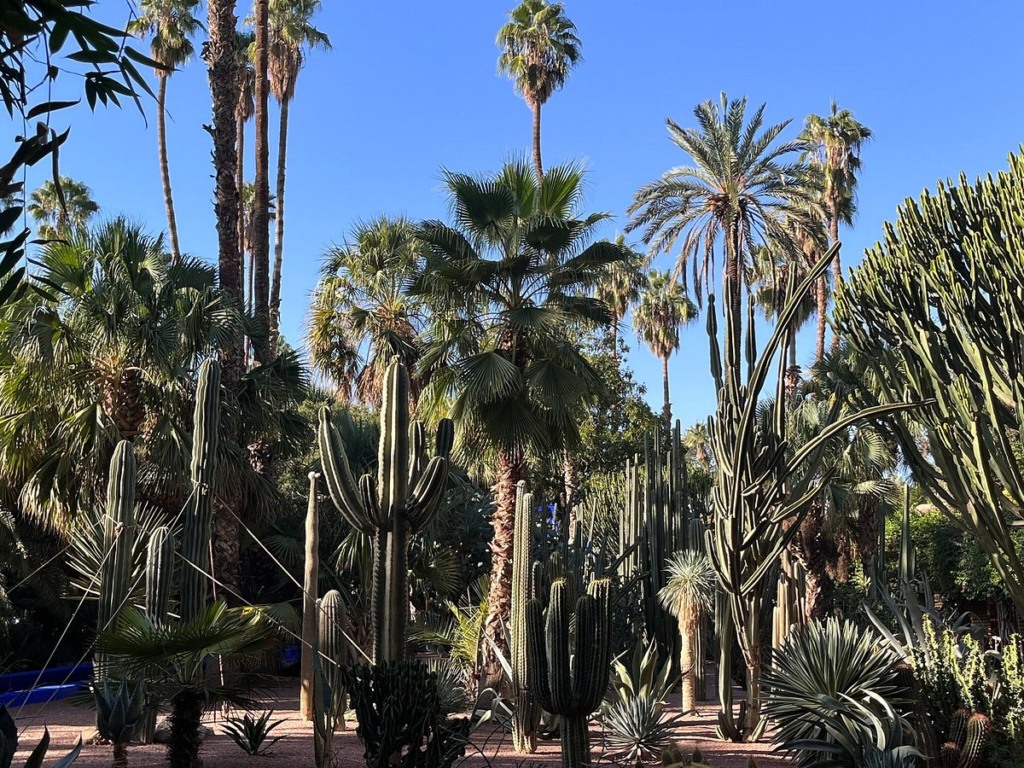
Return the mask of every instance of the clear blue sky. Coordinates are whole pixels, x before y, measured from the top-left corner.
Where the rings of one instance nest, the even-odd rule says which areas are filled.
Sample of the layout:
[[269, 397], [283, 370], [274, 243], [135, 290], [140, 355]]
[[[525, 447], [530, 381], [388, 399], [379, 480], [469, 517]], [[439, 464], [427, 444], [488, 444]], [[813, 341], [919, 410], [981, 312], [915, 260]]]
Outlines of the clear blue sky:
[[[685, 158], [666, 138], [665, 117], [692, 125], [692, 106], [723, 91], [766, 103], [770, 122], [793, 118], [792, 134], [809, 112], [825, 113], [833, 97], [874, 131], [876, 138], [865, 148], [856, 228], [844, 233], [844, 265], [855, 264], [903, 199], [963, 170], [970, 177], [1004, 168], [1006, 155], [1024, 141], [1024, 78], [1020, 61], [1024, 6], [1018, 0], [969, 4], [957, 1], [899, 2], [872, 0], [849, 7], [807, 2], [739, 2], [715, 4], [661, 0], [627, 3], [604, 0], [566, 0], [567, 12], [579, 28], [585, 60], [543, 111], [544, 164], [583, 158], [590, 169], [588, 207], [615, 215], [607, 235], [625, 226], [624, 212], [635, 189]], [[530, 147], [530, 114], [507, 80], [496, 74], [495, 34], [514, 0], [396, 0], [369, 4], [326, 0], [317, 25], [333, 39], [334, 51], [310, 55], [291, 110], [282, 327], [289, 341], [301, 347], [307, 305], [323, 247], [342, 239], [355, 221], [385, 213], [420, 218], [445, 216], [438, 169], [485, 172]], [[132, 107], [90, 114], [84, 106], [65, 113], [74, 130], [61, 156], [62, 172], [87, 182], [106, 214], [125, 213], [159, 230], [165, 227], [152, 105], [147, 126]], [[202, 126], [210, 121], [210, 102], [203, 64], [197, 60], [172, 77], [168, 91], [170, 164], [182, 249], [212, 260], [216, 258], [210, 138]], [[713, 403], [703, 322], [687, 330], [671, 368], [674, 411], [686, 423], [705, 417]], [[631, 363], [656, 407], [660, 400], [660, 366], [626, 331], [632, 345]], [[104, 20], [123, 24], [128, 12], [124, 0], [101, 0], [97, 10]], [[276, 149], [276, 107], [271, 115], [272, 147]], [[45, 168], [29, 179], [30, 189], [45, 176]], [[809, 334], [801, 343], [804, 354], [812, 348]]]

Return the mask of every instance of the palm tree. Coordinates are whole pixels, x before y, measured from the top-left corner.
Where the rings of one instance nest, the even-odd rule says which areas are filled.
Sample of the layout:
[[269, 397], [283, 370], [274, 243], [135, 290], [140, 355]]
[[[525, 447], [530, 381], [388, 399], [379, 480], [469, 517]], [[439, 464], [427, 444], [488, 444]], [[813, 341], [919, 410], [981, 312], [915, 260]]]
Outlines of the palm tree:
[[694, 458], [701, 469], [708, 473], [711, 469], [714, 459], [709, 432], [705, 423], [697, 422], [686, 429], [682, 436], [682, 442], [687, 451], [693, 453]]
[[166, 94], [168, 79], [173, 72], [191, 59], [195, 52], [191, 39], [203, 26], [194, 15], [199, 6], [199, 0], [141, 0], [138, 17], [129, 24], [129, 31], [138, 35], [152, 35], [151, 58], [162, 66], [154, 70], [159, 82], [157, 97], [157, 133], [160, 169], [172, 256], [176, 260], [180, 257], [180, 253], [169, 171], [166, 137]]
[[269, 338], [270, 327], [269, 306], [270, 284], [269, 261], [269, 215], [270, 199], [269, 176], [269, 120], [268, 116], [269, 98], [269, 0], [255, 0], [252, 21], [255, 31], [255, 38], [251, 54], [255, 69], [255, 151], [256, 155], [254, 185], [253, 226], [251, 253], [253, 290], [252, 294], [252, 312], [256, 326], [258, 339], [255, 348], [256, 358], [264, 363], [270, 355]]
[[[857, 121], [850, 110], [842, 109], [833, 100], [830, 114], [826, 116], [813, 115], [807, 116], [801, 137], [809, 146], [807, 157], [821, 172], [823, 184], [822, 194], [830, 241], [833, 244], [839, 241], [839, 223], [851, 225], [855, 208], [857, 174], [861, 167], [860, 152], [862, 146], [872, 135], [870, 129]], [[817, 360], [822, 358], [824, 344], [824, 323], [820, 297], [826, 289], [819, 286], [819, 335]], [[838, 287], [842, 279], [841, 261], [838, 252], [832, 264], [833, 284]], [[823, 275], [820, 282], [827, 283], [827, 278]], [[833, 346], [839, 341], [833, 336]]]
[[[255, 236], [256, 219], [255, 212], [255, 184], [251, 182], [244, 182], [241, 190], [239, 223], [240, 239], [240, 252], [243, 258], [247, 253], [250, 257], [246, 285], [244, 286], [245, 294], [245, 306], [248, 313], [253, 311], [254, 276], [253, 243]], [[274, 214], [274, 199], [271, 195], [269, 202], [268, 217]]]
[[689, 266], [700, 301], [716, 269], [718, 247], [724, 247], [723, 291], [725, 308], [734, 336], [726, 342], [728, 360], [738, 360], [741, 322], [741, 286], [755, 245], [771, 241], [794, 248], [794, 223], [803, 222], [814, 208], [818, 186], [809, 166], [798, 157], [806, 148], [804, 141], [776, 141], [790, 121], [764, 127], [764, 103], [746, 120], [747, 98], [729, 101], [723, 91], [718, 105], [709, 99], [694, 109], [698, 128], [682, 128], [671, 119], [666, 120], [671, 140], [692, 158], [694, 165], [673, 168], [638, 190], [627, 213], [633, 217], [626, 231], [643, 228], [643, 239], [653, 255], [672, 252], [682, 236], [676, 269], [684, 277]]
[[[378, 403], [385, 370], [392, 356], [399, 356], [410, 369], [415, 369], [421, 350], [418, 335], [423, 328], [426, 315], [423, 299], [406, 293], [406, 285], [420, 267], [424, 256], [423, 244], [415, 237], [415, 225], [403, 218], [392, 219], [383, 216], [369, 222], [357, 224], [346, 245], [330, 247], [325, 253], [320, 280], [314, 291], [309, 320], [309, 343], [311, 363], [333, 381], [340, 394], [348, 395], [353, 384], [360, 400], [367, 403]], [[360, 350], [365, 350], [365, 362], [361, 362]], [[418, 377], [414, 377], [414, 389], [418, 389]]]
[[571, 70], [581, 59], [581, 42], [576, 35], [576, 27], [565, 15], [563, 3], [549, 3], [544, 0], [524, 0], [509, 15], [509, 21], [499, 30], [496, 43], [502, 50], [498, 62], [499, 73], [508, 75], [532, 112], [533, 116], [533, 166], [539, 180], [543, 174], [541, 155], [541, 109], [555, 91], [562, 87]]
[[93, 215], [99, 210], [99, 205], [91, 198], [91, 190], [82, 182], [66, 177], [60, 177], [59, 186], [49, 179], [32, 192], [27, 208], [28, 212], [36, 223], [40, 237], [47, 239], [53, 239], [79, 231], [86, 226]]
[[284, 230], [286, 161], [289, 111], [290, 102], [294, 98], [297, 79], [305, 58], [305, 48], [331, 49], [329, 37], [311, 24], [312, 17], [320, 10], [322, 0], [271, 0], [269, 11], [270, 38], [269, 61], [270, 89], [280, 108], [279, 139], [277, 162], [276, 203], [274, 261], [269, 303], [269, 318], [272, 348], [279, 329]]
[[426, 264], [411, 289], [429, 302], [433, 313], [420, 370], [430, 375], [420, 406], [436, 412], [446, 410], [456, 421], [462, 453], [468, 457], [494, 456], [496, 471], [488, 634], [499, 646], [504, 644], [501, 620], [509, 616], [516, 484], [525, 477], [527, 452], [554, 457], [577, 444], [583, 400], [602, 386], [598, 373], [571, 342], [572, 329], [608, 325], [613, 318], [609, 307], [591, 294], [609, 264], [628, 257], [622, 248], [605, 240], [586, 245], [595, 226], [608, 217], [604, 214], [579, 215], [584, 172], [576, 165], [555, 166], [538, 181], [527, 162], [515, 162], [493, 175], [477, 177], [445, 171], [444, 176], [455, 226], [428, 220], [417, 231], [428, 250]]
[[711, 609], [717, 583], [716, 576], [706, 555], [693, 550], [678, 552], [668, 561], [666, 583], [658, 593], [658, 600], [677, 620], [681, 639], [680, 668], [682, 676], [681, 711], [685, 715], [696, 711], [695, 687], [696, 683], [696, 666], [703, 661], [695, 658], [696, 635], [703, 615]]
[[[238, 84], [237, 85], [238, 99], [235, 110], [236, 130], [236, 144], [238, 159], [236, 174], [236, 184], [242, 209], [238, 223], [240, 274], [245, 285], [245, 256], [248, 251], [247, 242], [249, 238], [244, 213], [246, 188], [245, 175], [245, 125], [255, 115], [255, 68], [248, 53], [256, 40], [252, 33], [236, 31], [236, 39], [235, 52]], [[252, 268], [250, 264], [250, 276]]]
[[627, 260], [609, 265], [603, 278], [596, 288], [596, 295], [609, 306], [613, 314], [613, 321], [611, 326], [612, 338], [612, 354], [615, 359], [619, 357], [618, 342], [618, 332], [620, 323], [633, 304], [640, 298], [642, 290], [646, 283], [646, 277], [644, 271], [645, 261], [644, 256], [626, 245], [624, 235], [619, 234], [614, 241], [619, 247], [626, 248], [631, 252]]
[[647, 282], [633, 315], [633, 322], [638, 336], [662, 363], [664, 404], [662, 413], [667, 428], [671, 428], [672, 417], [670, 397], [668, 362], [670, 357], [680, 346], [680, 327], [697, 319], [697, 308], [689, 298], [683, 286], [667, 272], [652, 269], [647, 275]]

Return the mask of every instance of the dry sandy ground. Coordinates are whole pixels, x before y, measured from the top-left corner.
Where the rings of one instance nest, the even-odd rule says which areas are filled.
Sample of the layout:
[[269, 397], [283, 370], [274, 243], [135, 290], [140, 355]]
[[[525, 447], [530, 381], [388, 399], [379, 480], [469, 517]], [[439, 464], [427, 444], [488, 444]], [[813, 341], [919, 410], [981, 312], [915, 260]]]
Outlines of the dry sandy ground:
[[[276, 710], [273, 719], [284, 719], [285, 723], [275, 729], [272, 734], [285, 736], [266, 757], [251, 757], [243, 753], [231, 739], [222, 733], [218, 718], [211, 715], [206, 719], [216, 733], [204, 743], [201, 752], [206, 768], [304, 768], [313, 766], [312, 726], [298, 718], [297, 683], [276, 689], [267, 706]], [[771, 754], [772, 745], [767, 742], [750, 745], [723, 743], [715, 739], [714, 730], [716, 704], [710, 703], [701, 708], [701, 715], [683, 720], [677, 730], [679, 747], [688, 753], [698, 746], [714, 768], [747, 768], [749, 758], [754, 757], [759, 768], [779, 768], [792, 765], [789, 761]], [[49, 728], [52, 739], [47, 766], [71, 748], [80, 735], [92, 732], [94, 714], [61, 701], [46, 705], [27, 706], [19, 713], [15, 712], [22, 736], [16, 765], [20, 765], [41, 737], [44, 725]], [[513, 754], [508, 736], [484, 727], [471, 734], [476, 748], [456, 764], [457, 768], [535, 768], [560, 765], [558, 742], [543, 742], [535, 755], [525, 758]], [[337, 768], [363, 768], [362, 749], [353, 729], [336, 734]], [[158, 768], [167, 764], [163, 745], [132, 745], [128, 756], [130, 768]], [[110, 746], [86, 744], [74, 768], [105, 768], [111, 764]], [[592, 735], [595, 757], [601, 752], [601, 737], [598, 729]]]

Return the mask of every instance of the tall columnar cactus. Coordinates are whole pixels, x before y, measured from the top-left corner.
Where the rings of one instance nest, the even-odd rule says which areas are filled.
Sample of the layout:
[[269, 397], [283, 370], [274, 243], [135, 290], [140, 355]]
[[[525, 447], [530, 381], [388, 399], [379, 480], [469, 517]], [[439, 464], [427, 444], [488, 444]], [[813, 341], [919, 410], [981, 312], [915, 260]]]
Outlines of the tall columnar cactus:
[[336, 590], [332, 590], [316, 603], [317, 629], [313, 647], [316, 655], [312, 663], [314, 671], [314, 684], [311, 698], [312, 720], [314, 724], [314, 753], [317, 767], [331, 766], [333, 759], [333, 735], [336, 730], [345, 727], [344, 715], [347, 695], [342, 671], [351, 661], [348, 640], [345, 635], [346, 615], [345, 605], [341, 594]]
[[375, 489], [372, 474], [364, 475], [357, 484], [350, 470], [343, 445], [326, 406], [320, 410], [318, 439], [324, 473], [332, 500], [349, 524], [373, 539], [373, 580], [371, 602], [375, 663], [404, 659], [409, 605], [407, 582], [409, 537], [424, 529], [437, 511], [447, 486], [448, 458], [454, 439], [454, 427], [450, 420], [442, 420], [438, 427], [434, 458], [426, 459], [426, 434], [422, 423], [409, 420], [409, 378], [405, 366], [395, 357], [387, 370], [382, 396], [378, 475]]
[[174, 546], [172, 531], [164, 525], [153, 530], [147, 544], [145, 572], [145, 610], [148, 618], [155, 624], [162, 625], [167, 623], [172, 585]]
[[548, 711], [562, 716], [561, 744], [563, 768], [585, 768], [591, 765], [588, 718], [600, 705], [608, 685], [611, 660], [610, 633], [610, 580], [602, 578], [591, 582], [586, 593], [577, 599], [573, 611], [572, 590], [569, 580], [559, 579], [552, 584], [546, 619], [541, 601], [535, 598], [530, 600], [527, 609], [528, 649], [536, 671], [536, 691], [541, 705]]
[[181, 555], [184, 560], [180, 580], [180, 604], [182, 620], [188, 622], [205, 612], [209, 596], [210, 546], [213, 529], [213, 508], [220, 415], [220, 364], [212, 359], [206, 359], [200, 367], [195, 400], [191, 470], [191, 493], [185, 514]]
[[[131, 589], [132, 552], [135, 523], [135, 497], [136, 463], [132, 443], [124, 439], [116, 447], [111, 460], [108, 478], [105, 515], [103, 521], [103, 559], [101, 569], [99, 590], [97, 623], [99, 631], [110, 631], [114, 629], [118, 617], [127, 604]], [[107, 675], [103, 659], [97, 657], [97, 676], [104, 680]]]
[[535, 673], [531, 666], [527, 645], [526, 615], [528, 602], [534, 595], [532, 572], [534, 568], [532, 527], [533, 517], [533, 495], [525, 491], [525, 482], [520, 481], [517, 488], [513, 554], [513, 568], [510, 623], [511, 683], [514, 710], [512, 724], [513, 747], [519, 755], [536, 752], [536, 733], [540, 712], [533, 689]]
[[[853, 414], [840, 412], [841, 402], [835, 402], [828, 415], [828, 425], [796, 451], [786, 441], [785, 355], [779, 352], [788, 348], [793, 326], [792, 320], [813, 282], [828, 266], [838, 249], [835, 245], [809, 271], [802, 282], [786, 292], [790, 298], [777, 319], [776, 329], [759, 355], [755, 339], [752, 304], [748, 318], [746, 344], [741, 345], [742, 328], [734, 326], [732, 313], [726, 313], [725, 356], [720, 351], [713, 297], [709, 301], [707, 328], [711, 351], [711, 369], [717, 392], [717, 410], [708, 425], [719, 473], [712, 492], [713, 524], [707, 535], [707, 551], [729, 601], [733, 621], [747, 668], [746, 722], [735, 728], [732, 712], [724, 709], [720, 716], [723, 728], [732, 738], [758, 738], [763, 731], [760, 682], [762, 667], [761, 621], [769, 581], [784, 549], [796, 534], [800, 520], [834, 469], [822, 465], [828, 443], [857, 423], [911, 407], [905, 404], [868, 408]], [[772, 367], [776, 367], [777, 388], [772, 412], [765, 417], [760, 409], [762, 395]], [[741, 377], [741, 347], [746, 349], [746, 377]]]
[[988, 717], [980, 713], [970, 714], [965, 710], [958, 710], [953, 716], [949, 740], [942, 745], [940, 758], [942, 768], [980, 768], [984, 758], [985, 749], [991, 735], [991, 723]]
[[305, 525], [305, 547], [300, 675], [301, 680], [300, 695], [300, 714], [306, 720], [313, 720], [313, 651], [318, 630], [317, 603], [319, 572], [319, 553], [317, 480], [320, 474], [311, 471], [308, 475], [309, 483], [307, 510]]

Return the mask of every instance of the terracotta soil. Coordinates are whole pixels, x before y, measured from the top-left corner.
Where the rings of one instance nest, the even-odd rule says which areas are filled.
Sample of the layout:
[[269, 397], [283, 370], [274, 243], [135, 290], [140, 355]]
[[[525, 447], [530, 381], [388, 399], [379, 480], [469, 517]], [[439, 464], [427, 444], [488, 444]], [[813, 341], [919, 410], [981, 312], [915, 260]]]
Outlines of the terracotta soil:
[[[302, 768], [313, 765], [312, 725], [298, 718], [298, 686], [296, 682], [276, 689], [266, 699], [266, 706], [275, 710], [273, 718], [285, 720], [272, 733], [286, 737], [275, 744], [267, 757], [249, 757], [221, 730], [221, 715], [208, 714], [205, 722], [214, 729], [214, 735], [204, 742], [201, 752], [206, 768], [271, 768], [275, 765]], [[687, 753], [698, 747], [714, 768], [746, 768], [752, 756], [760, 768], [791, 766], [792, 762], [771, 753], [773, 745], [767, 741], [755, 744], [736, 744], [718, 741], [714, 736], [716, 703], [701, 705], [699, 715], [684, 719], [677, 729], [677, 744]], [[88, 737], [93, 731], [94, 716], [92, 712], [61, 701], [43, 705], [26, 706], [19, 712], [13, 710], [22, 736], [16, 765], [20, 765], [41, 737], [44, 725], [50, 730], [51, 743], [46, 766], [69, 750], [81, 735]], [[456, 762], [456, 768], [534, 768], [560, 765], [558, 742], [542, 742], [536, 754], [526, 757], [513, 754], [509, 735], [485, 726], [472, 733], [474, 746], [463, 760]], [[336, 734], [335, 742], [338, 768], [363, 768], [362, 749], [353, 729]], [[128, 751], [129, 768], [157, 768], [166, 765], [166, 746], [133, 744]], [[106, 768], [113, 762], [110, 745], [85, 744], [74, 768]], [[595, 758], [602, 752], [600, 729], [596, 725], [592, 736]], [[354, 720], [349, 712], [349, 727], [354, 729]], [[611, 765], [607, 760], [600, 760], [598, 765]]]

